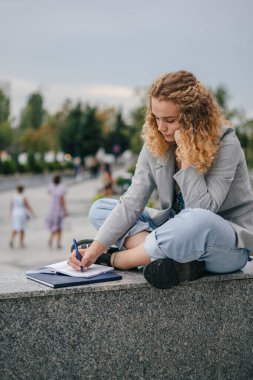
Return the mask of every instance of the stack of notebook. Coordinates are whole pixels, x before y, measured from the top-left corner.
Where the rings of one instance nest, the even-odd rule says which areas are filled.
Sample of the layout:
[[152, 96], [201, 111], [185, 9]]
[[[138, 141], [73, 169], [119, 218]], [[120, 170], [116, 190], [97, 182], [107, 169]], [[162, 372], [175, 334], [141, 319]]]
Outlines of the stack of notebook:
[[32, 270], [28, 271], [26, 274], [27, 278], [53, 288], [57, 288], [73, 286], [89, 284], [103, 282], [121, 280], [122, 276], [116, 273], [113, 267], [109, 267], [95, 264], [91, 265], [88, 269], [83, 271], [84, 272], [74, 270], [72, 267], [67, 264], [67, 261], [63, 261]]

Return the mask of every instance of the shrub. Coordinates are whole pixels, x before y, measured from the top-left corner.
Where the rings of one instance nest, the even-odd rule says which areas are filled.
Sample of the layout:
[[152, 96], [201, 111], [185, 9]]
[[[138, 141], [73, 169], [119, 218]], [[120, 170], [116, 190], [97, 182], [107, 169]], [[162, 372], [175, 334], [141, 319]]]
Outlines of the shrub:
[[34, 173], [42, 173], [45, 169], [45, 163], [41, 160], [36, 160], [35, 156], [33, 152], [29, 152], [28, 157], [28, 163], [30, 170]]
[[56, 161], [52, 162], [48, 163], [47, 162], [46, 167], [50, 172], [55, 171], [63, 170], [63, 166], [60, 162]]
[[37, 173], [42, 173], [45, 169], [45, 165], [43, 161], [35, 161], [35, 164], [32, 170], [33, 172], [39, 174]]
[[1, 164], [1, 168], [0, 166], [1, 172], [2, 174], [6, 175], [10, 174], [14, 174], [16, 171], [16, 166], [14, 161], [12, 160], [5, 160], [7, 161], [2, 161]]
[[122, 187], [125, 181], [123, 177], [119, 176], [120, 177], [117, 177], [116, 181], [116, 185], [121, 187], [121, 185]]
[[27, 173], [31, 170], [30, 169], [28, 164], [24, 164], [18, 163], [17, 166], [17, 171], [21, 173]]

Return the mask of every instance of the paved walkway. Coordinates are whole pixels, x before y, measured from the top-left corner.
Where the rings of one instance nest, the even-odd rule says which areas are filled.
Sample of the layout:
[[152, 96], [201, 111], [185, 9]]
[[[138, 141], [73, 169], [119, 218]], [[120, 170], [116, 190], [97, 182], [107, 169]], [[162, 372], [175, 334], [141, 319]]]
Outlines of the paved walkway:
[[46, 183], [37, 187], [26, 188], [25, 193], [36, 213], [36, 218], [32, 218], [28, 223], [25, 242], [26, 248], [22, 249], [18, 248], [18, 240], [16, 240], [16, 248], [10, 249], [9, 244], [11, 229], [11, 221], [9, 212], [10, 208], [10, 203], [13, 192], [9, 190], [0, 192], [0, 236], [1, 240], [0, 257], [0, 273], [13, 272], [25, 272], [30, 269], [66, 259], [68, 256], [73, 237], [77, 239], [86, 238], [94, 238], [95, 230], [88, 220], [88, 211], [92, 203], [92, 199], [101, 187], [102, 181], [101, 176], [96, 179], [84, 179], [78, 182], [66, 182], [68, 190], [66, 198], [69, 215], [66, 221], [63, 233], [62, 249], [48, 248], [48, 232], [45, 227], [45, 218], [49, 201], [49, 197], [47, 193], [47, 185]]

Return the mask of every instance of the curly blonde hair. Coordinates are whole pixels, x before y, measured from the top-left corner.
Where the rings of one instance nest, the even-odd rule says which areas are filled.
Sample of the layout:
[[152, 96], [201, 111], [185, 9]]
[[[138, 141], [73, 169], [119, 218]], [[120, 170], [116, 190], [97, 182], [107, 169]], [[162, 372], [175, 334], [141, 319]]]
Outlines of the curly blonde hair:
[[151, 109], [151, 99], [155, 98], [161, 101], [173, 101], [178, 107], [179, 113], [180, 135], [180, 145], [176, 150], [176, 156], [177, 160], [185, 160], [195, 167], [198, 172], [205, 174], [212, 165], [220, 145], [221, 128], [225, 121], [221, 111], [214, 97], [196, 78], [193, 74], [182, 70], [175, 72], [163, 75], [152, 84], [148, 92], [148, 104], [142, 136], [146, 142], [149, 150], [156, 156], [165, 156], [170, 148], [170, 143], [166, 141], [162, 135], [158, 130], [156, 122]]

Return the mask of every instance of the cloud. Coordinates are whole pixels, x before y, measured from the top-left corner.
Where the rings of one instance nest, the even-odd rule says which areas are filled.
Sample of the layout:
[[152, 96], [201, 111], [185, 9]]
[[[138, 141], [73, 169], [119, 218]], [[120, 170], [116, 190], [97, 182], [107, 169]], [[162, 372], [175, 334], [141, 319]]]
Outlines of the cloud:
[[108, 96], [112, 98], [128, 98], [134, 95], [133, 90], [132, 88], [128, 87], [119, 86], [113, 85], [95, 85], [88, 88], [89, 95], [90, 93], [91, 97], [92, 95], [96, 97], [104, 96], [104, 97]]
[[126, 115], [135, 107], [140, 103], [140, 96], [138, 95], [133, 87], [107, 84], [80, 85], [70, 84], [60, 84], [56, 83], [48, 85], [41, 84], [28, 80], [12, 77], [8, 77], [8, 81], [10, 84], [10, 93], [13, 116], [18, 120], [20, 115], [20, 112], [25, 105], [30, 94], [36, 91], [40, 91], [43, 95], [45, 103], [45, 108], [51, 113], [56, 112], [67, 98], [71, 99], [74, 102], [80, 101], [91, 105], [95, 105], [103, 108], [113, 106], [117, 108], [121, 108], [124, 114]]

